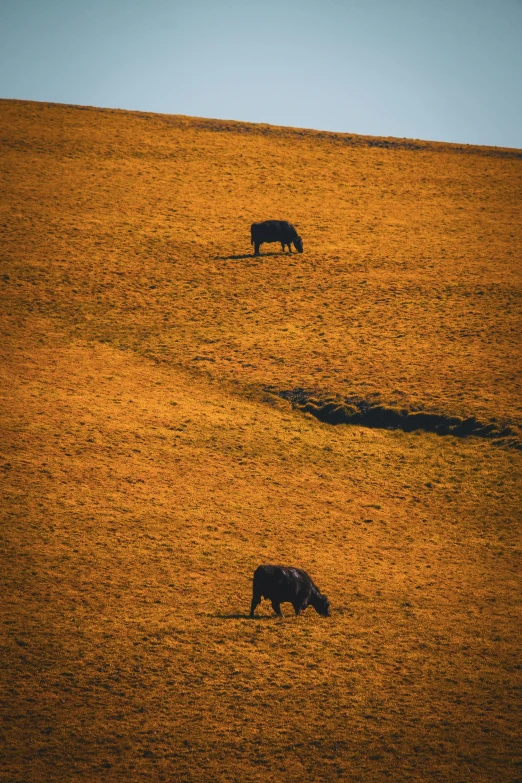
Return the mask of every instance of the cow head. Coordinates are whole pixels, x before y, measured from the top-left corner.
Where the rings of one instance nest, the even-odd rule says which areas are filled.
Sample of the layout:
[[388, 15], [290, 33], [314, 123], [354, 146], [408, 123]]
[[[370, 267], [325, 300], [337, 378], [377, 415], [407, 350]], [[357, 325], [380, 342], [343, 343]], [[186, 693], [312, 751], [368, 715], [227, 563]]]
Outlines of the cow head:
[[313, 604], [314, 607], [319, 614], [326, 617], [330, 617], [330, 607], [328, 598], [322, 594], [318, 594]]
[[293, 239], [293, 243], [296, 249], [299, 253], [303, 253], [303, 248], [302, 239], [300, 236], [296, 236], [294, 240]]

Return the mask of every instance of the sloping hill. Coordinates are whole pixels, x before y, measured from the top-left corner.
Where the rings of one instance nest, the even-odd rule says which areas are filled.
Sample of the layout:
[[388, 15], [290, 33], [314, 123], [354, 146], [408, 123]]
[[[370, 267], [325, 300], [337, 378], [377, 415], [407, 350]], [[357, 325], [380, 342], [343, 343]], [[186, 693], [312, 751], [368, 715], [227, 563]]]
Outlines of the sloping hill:
[[[517, 780], [520, 596], [520, 452], [510, 446], [520, 443], [520, 152], [330, 134], [234, 123], [2, 100], [2, 339], [3, 617], [5, 775], [7, 780], [313, 780]], [[333, 605], [330, 620], [309, 612], [280, 621], [266, 604], [248, 621], [251, 573], [260, 562], [280, 562], [306, 567]], [[477, 421], [496, 437], [460, 437], [321, 422], [313, 413], [356, 407]], [[283, 256], [274, 245], [252, 259], [248, 225], [267, 216], [292, 220], [304, 238], [304, 255]]]
[[[340, 395], [357, 396], [411, 409], [520, 426], [519, 321], [522, 152], [424, 143], [386, 142], [397, 146], [379, 147], [374, 139], [210, 121], [13, 102], [3, 102], [3, 151], [6, 170], [4, 249], [26, 297], [39, 312], [65, 319], [78, 335], [107, 341], [179, 366], [192, 367], [198, 361], [216, 377], [288, 389], [299, 387]], [[269, 216], [294, 221], [304, 238], [305, 254], [284, 261], [275, 245], [265, 246], [261, 259], [251, 259], [249, 223]]]

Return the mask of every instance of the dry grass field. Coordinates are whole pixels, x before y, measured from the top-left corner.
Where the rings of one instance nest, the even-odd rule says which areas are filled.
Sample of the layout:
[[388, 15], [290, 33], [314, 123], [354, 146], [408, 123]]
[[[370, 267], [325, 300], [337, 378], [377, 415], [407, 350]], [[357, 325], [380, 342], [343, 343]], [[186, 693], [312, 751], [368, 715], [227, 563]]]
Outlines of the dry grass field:
[[[521, 333], [522, 151], [313, 132], [259, 125], [0, 100], [1, 482], [1, 666], [0, 782], [126, 781], [242, 782], [279, 781], [514, 783], [522, 781], [520, 626]], [[278, 619], [265, 601], [249, 620], [252, 571], [268, 561], [306, 568], [331, 602], [332, 618], [322, 618], [311, 609], [296, 619], [288, 603]], [[304, 238], [304, 254], [282, 255], [278, 245], [265, 245], [254, 259], [248, 226], [267, 217], [291, 220]], [[390, 409], [421, 425], [425, 414], [479, 433], [468, 437], [377, 427]], [[375, 412], [361, 424], [328, 424], [338, 410]]]

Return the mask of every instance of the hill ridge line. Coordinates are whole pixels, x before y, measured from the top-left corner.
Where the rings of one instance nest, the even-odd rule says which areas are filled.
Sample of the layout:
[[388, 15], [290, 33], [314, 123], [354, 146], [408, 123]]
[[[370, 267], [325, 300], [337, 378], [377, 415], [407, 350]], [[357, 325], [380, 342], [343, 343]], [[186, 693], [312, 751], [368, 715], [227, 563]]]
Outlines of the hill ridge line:
[[273, 135], [296, 139], [297, 137], [334, 142], [353, 147], [371, 147], [391, 149], [472, 154], [487, 156], [522, 159], [522, 149], [490, 145], [482, 145], [445, 141], [362, 134], [353, 132], [334, 131], [279, 125], [268, 123], [257, 123], [240, 120], [198, 117], [189, 115], [142, 111], [129, 109], [60, 103], [47, 101], [33, 101], [20, 99], [0, 98], [0, 104], [14, 104], [113, 114], [127, 114], [147, 120], [158, 119], [180, 128], [190, 127], [209, 132], [233, 132], [264, 136]]

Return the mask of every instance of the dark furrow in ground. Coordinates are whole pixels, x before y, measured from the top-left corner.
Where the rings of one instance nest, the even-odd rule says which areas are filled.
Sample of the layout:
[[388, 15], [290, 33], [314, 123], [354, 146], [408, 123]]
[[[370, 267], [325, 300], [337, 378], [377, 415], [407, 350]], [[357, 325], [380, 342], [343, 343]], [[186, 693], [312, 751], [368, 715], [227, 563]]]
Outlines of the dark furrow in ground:
[[280, 390], [273, 387], [264, 387], [266, 391], [290, 402], [294, 408], [313, 415], [319, 420], [332, 425], [345, 424], [354, 424], [371, 428], [398, 429], [408, 432], [421, 430], [442, 435], [451, 435], [463, 438], [473, 436], [491, 439], [499, 444], [522, 450], [522, 441], [513, 426], [493, 422], [485, 423], [479, 421], [474, 417], [464, 419], [454, 416], [395, 408], [373, 403], [360, 398], [325, 396], [316, 391], [299, 388], [287, 390]]

